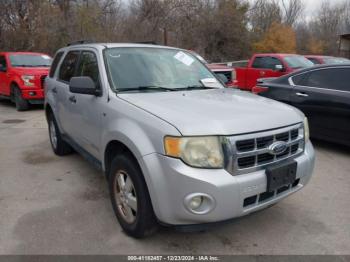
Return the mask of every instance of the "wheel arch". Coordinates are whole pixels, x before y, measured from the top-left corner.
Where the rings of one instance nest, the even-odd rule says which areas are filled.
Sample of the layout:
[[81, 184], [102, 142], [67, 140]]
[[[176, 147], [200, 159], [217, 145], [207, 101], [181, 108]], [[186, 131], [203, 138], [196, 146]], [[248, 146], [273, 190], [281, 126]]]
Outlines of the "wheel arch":
[[111, 140], [106, 146], [104, 151], [103, 164], [106, 176], [108, 176], [110, 166], [114, 157], [118, 154], [124, 153], [127, 154], [134, 159], [140, 169], [141, 170], [140, 166], [138, 162], [137, 158], [130, 148], [124, 143], [118, 140]]

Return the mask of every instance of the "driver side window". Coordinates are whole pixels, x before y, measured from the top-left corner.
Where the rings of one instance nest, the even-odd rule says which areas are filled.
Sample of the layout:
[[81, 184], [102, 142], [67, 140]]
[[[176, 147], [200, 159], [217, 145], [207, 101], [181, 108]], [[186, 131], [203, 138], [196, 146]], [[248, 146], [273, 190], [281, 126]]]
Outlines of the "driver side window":
[[0, 65], [3, 70], [6, 70], [7, 69], [7, 65], [6, 61], [5, 56], [0, 56]]
[[282, 66], [282, 62], [278, 59], [274, 57], [269, 57], [265, 56], [267, 57], [256, 57], [253, 63], [252, 67], [255, 68], [264, 69], [268, 69], [275, 70], [277, 64]]
[[82, 51], [80, 60], [76, 74], [76, 76], [85, 76], [89, 77], [94, 81], [97, 88], [100, 88], [100, 77], [99, 73], [97, 57], [96, 56], [93, 52], [89, 51]]

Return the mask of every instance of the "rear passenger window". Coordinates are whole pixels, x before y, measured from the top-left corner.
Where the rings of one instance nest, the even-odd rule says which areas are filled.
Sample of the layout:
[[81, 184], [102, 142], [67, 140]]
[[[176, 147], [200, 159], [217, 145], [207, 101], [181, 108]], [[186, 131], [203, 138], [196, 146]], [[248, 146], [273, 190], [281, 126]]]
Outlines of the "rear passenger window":
[[87, 51], [83, 51], [81, 55], [80, 62], [77, 71], [76, 76], [87, 76], [91, 78], [95, 83], [98, 88], [100, 79], [99, 76], [98, 64], [96, 56], [93, 52]]
[[72, 76], [73, 78], [75, 71], [75, 70], [79, 57], [80, 52], [78, 51], [70, 51], [72, 52], [68, 52], [68, 53], [65, 57], [60, 68], [59, 77], [60, 80], [67, 82], [69, 82]]
[[337, 90], [344, 91], [350, 91], [350, 85], [349, 87], [350, 79], [350, 67], [348, 68], [340, 68], [326, 69], [314, 71], [308, 74], [310, 75], [305, 79], [305, 84], [306, 86], [322, 88]]
[[64, 52], [58, 52], [55, 56], [55, 57], [51, 66], [50, 73], [49, 72], [49, 77], [53, 78], [52, 77], [54, 76], [55, 72], [60, 60], [61, 60], [62, 56]]

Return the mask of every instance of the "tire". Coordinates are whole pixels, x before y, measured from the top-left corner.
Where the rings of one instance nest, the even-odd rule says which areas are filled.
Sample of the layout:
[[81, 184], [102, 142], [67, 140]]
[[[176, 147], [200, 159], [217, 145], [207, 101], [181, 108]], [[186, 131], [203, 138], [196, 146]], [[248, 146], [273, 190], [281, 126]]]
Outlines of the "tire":
[[52, 149], [56, 155], [61, 156], [67, 155], [71, 153], [73, 150], [71, 146], [66, 142], [63, 140], [57, 124], [55, 119], [52, 113], [50, 113], [48, 117], [48, 126], [50, 142], [52, 147]]
[[29, 109], [29, 105], [30, 106], [28, 101], [22, 98], [22, 95], [20, 89], [16, 86], [13, 87], [13, 92], [14, 100], [16, 107], [17, 111], [25, 111]]
[[[108, 177], [109, 181], [109, 186], [110, 196], [114, 212], [122, 228], [126, 234], [135, 238], [142, 238], [150, 235], [156, 232], [158, 226], [151, 202], [148, 190], [141, 171], [135, 159], [130, 155], [129, 153], [117, 155], [112, 161]], [[124, 181], [124, 189], [119, 185], [123, 185], [122, 178]], [[128, 215], [131, 211], [132, 216]]]

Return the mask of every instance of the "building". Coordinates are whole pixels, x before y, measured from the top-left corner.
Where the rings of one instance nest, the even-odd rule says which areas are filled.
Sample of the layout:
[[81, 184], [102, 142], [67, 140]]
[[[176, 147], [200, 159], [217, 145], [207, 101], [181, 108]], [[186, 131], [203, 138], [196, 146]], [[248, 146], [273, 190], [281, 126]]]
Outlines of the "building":
[[340, 35], [339, 48], [339, 56], [349, 58], [350, 60], [350, 33], [346, 34]]

